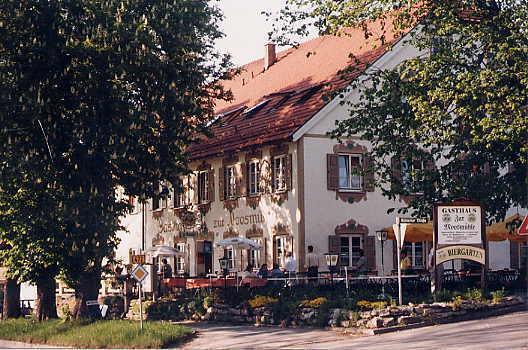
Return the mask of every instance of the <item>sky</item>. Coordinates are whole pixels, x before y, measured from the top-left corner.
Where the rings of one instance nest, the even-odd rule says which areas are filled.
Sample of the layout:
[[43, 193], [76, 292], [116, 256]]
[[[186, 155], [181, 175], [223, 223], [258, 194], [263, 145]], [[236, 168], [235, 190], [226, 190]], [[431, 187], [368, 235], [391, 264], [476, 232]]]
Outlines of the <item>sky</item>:
[[238, 66], [263, 57], [264, 53], [264, 46], [268, 41], [267, 33], [271, 30], [271, 24], [266, 22], [266, 17], [260, 13], [263, 11], [276, 11], [280, 9], [286, 0], [220, 0], [218, 5], [224, 13], [225, 18], [220, 29], [227, 35], [217, 42], [217, 46], [221, 51], [231, 53], [233, 63]]

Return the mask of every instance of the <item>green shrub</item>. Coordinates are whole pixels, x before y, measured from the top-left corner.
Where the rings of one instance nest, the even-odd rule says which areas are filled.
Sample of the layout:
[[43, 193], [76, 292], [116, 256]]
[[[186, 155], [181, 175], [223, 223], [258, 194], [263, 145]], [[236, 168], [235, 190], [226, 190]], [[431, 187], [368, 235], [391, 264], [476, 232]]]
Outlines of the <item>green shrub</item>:
[[385, 308], [387, 306], [387, 302], [385, 301], [376, 301], [374, 302], [365, 300], [361, 300], [357, 302], [357, 305], [360, 309], [365, 310], [376, 310]]
[[322, 306], [327, 304], [328, 300], [326, 297], [317, 297], [317, 298], [309, 300], [310, 299], [303, 300], [300, 305], [303, 307], [310, 308], [321, 308]]
[[496, 304], [501, 302], [504, 298], [506, 294], [504, 286], [502, 289], [491, 292], [492, 300], [493, 303]]
[[278, 298], [276, 298], [269, 296], [258, 295], [248, 301], [249, 304], [253, 309], [268, 306], [270, 306], [278, 302]]
[[471, 288], [466, 291], [463, 296], [466, 300], [481, 302], [485, 300], [483, 293], [481, 289], [473, 288]]
[[452, 303], [452, 307], [453, 311], [457, 311], [461, 309], [462, 302], [463, 300], [462, 296], [456, 296], [455, 298], [454, 296]]
[[452, 300], [454, 296], [453, 297], [453, 293], [445, 289], [443, 289], [441, 290], [436, 292], [435, 297], [436, 301], [443, 302], [448, 302]]

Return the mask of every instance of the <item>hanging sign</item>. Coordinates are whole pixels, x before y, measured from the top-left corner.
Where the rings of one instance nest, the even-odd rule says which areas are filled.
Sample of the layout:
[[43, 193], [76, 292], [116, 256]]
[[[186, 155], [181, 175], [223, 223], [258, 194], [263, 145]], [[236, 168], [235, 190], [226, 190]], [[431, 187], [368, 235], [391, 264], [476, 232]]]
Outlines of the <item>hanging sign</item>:
[[436, 207], [438, 224], [437, 229], [437, 242], [439, 245], [466, 244], [482, 244], [482, 211], [480, 206], [446, 206], [440, 205]]

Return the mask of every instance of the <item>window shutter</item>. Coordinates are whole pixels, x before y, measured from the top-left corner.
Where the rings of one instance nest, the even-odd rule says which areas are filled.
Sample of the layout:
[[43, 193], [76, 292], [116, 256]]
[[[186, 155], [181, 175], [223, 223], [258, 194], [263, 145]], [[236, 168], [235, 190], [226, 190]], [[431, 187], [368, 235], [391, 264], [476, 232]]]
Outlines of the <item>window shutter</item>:
[[391, 243], [392, 243], [393, 261], [393, 270], [397, 270], [398, 266], [397, 261], [397, 244], [396, 240], [392, 240]]
[[328, 252], [332, 254], [339, 254], [340, 248], [340, 236], [335, 235], [332, 235], [328, 236]]
[[285, 158], [286, 165], [285, 163], [286, 173], [286, 184], [287, 190], [291, 190], [292, 188], [292, 154], [287, 154]]
[[214, 202], [215, 198], [215, 193], [214, 170], [212, 167], [208, 172], [208, 190], [207, 188], [208, 201], [213, 202]]
[[275, 191], [275, 178], [276, 174], [275, 173], [275, 159], [273, 156], [271, 159], [271, 172], [270, 170], [271, 178], [271, 192], [274, 193]]
[[240, 166], [240, 174], [236, 173], [236, 195], [239, 196], [245, 196], [247, 193], [247, 172], [248, 174], [247, 168], [247, 164], [249, 163], [241, 163]]
[[401, 173], [401, 161], [400, 157], [394, 156], [391, 159], [391, 169], [392, 173], [391, 186], [391, 191], [400, 191], [401, 189], [402, 174]]
[[224, 191], [225, 189], [224, 185], [225, 173], [225, 169], [224, 167], [220, 167], [218, 170], [218, 174], [219, 182], [218, 186], [219, 188], [219, 200], [222, 201], [225, 199], [225, 195]]
[[327, 154], [327, 189], [330, 190], [337, 190], [339, 186], [339, 176], [338, 159], [338, 155], [334, 154]]
[[520, 246], [520, 242], [510, 241], [510, 267], [515, 269], [519, 269], [519, 262]]
[[367, 260], [367, 265], [370, 271], [371, 270], [376, 270], [376, 262], [375, 241], [375, 237], [370, 236], [366, 236], [364, 242], [364, 250], [365, 256]]
[[365, 155], [363, 158], [363, 189], [368, 192], [373, 192], [375, 189], [374, 165], [374, 163], [372, 157]]

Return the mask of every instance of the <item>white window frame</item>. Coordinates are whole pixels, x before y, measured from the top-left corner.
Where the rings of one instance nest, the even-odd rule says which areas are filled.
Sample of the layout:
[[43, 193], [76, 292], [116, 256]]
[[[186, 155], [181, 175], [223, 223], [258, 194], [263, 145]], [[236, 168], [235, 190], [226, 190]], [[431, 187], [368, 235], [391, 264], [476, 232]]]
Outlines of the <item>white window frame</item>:
[[273, 171], [273, 176], [274, 192], [283, 192], [287, 190], [286, 167], [286, 160], [287, 154], [282, 154], [284, 155], [274, 156], [272, 161]]
[[[362, 172], [361, 172], [363, 164], [363, 155], [358, 153], [339, 153], [338, 156], [338, 183], [339, 191], [355, 192], [359, 192], [363, 191], [363, 184], [364, 180]], [[343, 156], [347, 158], [346, 171], [346, 179], [347, 185], [342, 185], [341, 167], [340, 160]], [[359, 161], [359, 174], [353, 173], [351, 167], [351, 159], [356, 157]], [[353, 182], [353, 176], [357, 175], [359, 178], [359, 186], [355, 187], [352, 186]]]
[[173, 206], [173, 208], [181, 208], [185, 206], [186, 204], [186, 188], [184, 184], [183, 179], [179, 178], [178, 181], [180, 182], [176, 185], [181, 185], [182, 192], [179, 192], [177, 188], [173, 186], [172, 188], [173, 202], [172, 200]]
[[260, 161], [255, 159], [248, 162], [248, 169], [247, 167], [248, 175], [248, 194], [251, 195], [258, 195], [260, 192], [260, 178], [261, 172]]
[[[176, 271], [179, 275], [185, 273], [185, 256], [183, 255], [184, 256], [179, 256], [175, 257], [175, 265]], [[175, 247], [177, 251], [181, 253], [185, 253], [186, 247], [186, 243], [177, 243]]]
[[[250, 249], [249, 251], [248, 262], [254, 267], [259, 267], [261, 263], [261, 251], [259, 250]], [[262, 240], [260, 239], [253, 239], [253, 241], [263, 247]]]
[[[423, 180], [416, 178], [415, 160], [407, 159], [402, 159], [400, 162], [401, 175], [401, 179], [404, 189], [414, 194], [421, 194], [424, 192], [418, 191], [413, 191], [416, 187], [417, 183]], [[419, 160], [421, 168], [418, 170], [422, 172], [422, 174], [425, 167], [425, 164], [423, 160]], [[410, 167], [408, 166], [410, 162]]]
[[274, 256], [275, 258], [274, 263], [280, 264], [278, 265], [280, 266], [284, 265], [283, 264], [283, 260], [285, 257], [287, 246], [287, 244], [288, 236], [284, 235], [278, 235], [274, 237], [275, 242], [274, 245]]
[[[426, 260], [425, 262], [426, 257], [425, 256], [426, 242], [404, 242], [403, 250], [404, 249], [406, 250], [411, 261], [411, 265], [413, 269], [421, 269], [426, 267]], [[417, 250], [418, 252], [417, 246], [421, 244], [421, 255], [420, 257], [422, 264], [417, 264]]]
[[230, 165], [225, 167], [224, 178], [224, 195], [226, 199], [231, 199], [236, 198], [236, 169], [235, 165]]
[[204, 170], [202, 171], [198, 171], [196, 175], [197, 177], [198, 204], [205, 204], [209, 202], [209, 191], [210, 187], [209, 180], [209, 172], [208, 170]]
[[236, 263], [236, 252], [234, 248], [232, 247], [229, 247], [225, 248], [225, 252], [226, 250], [225, 256], [227, 257], [228, 261], [228, 270], [232, 270], [235, 269]]
[[[345, 235], [340, 235], [339, 253], [340, 261], [340, 266], [346, 266], [351, 267], [356, 265], [358, 261], [360, 256], [359, 254], [359, 250], [363, 249], [363, 242], [362, 235], [358, 234], [349, 234]], [[347, 252], [342, 251], [343, 246], [342, 243], [342, 239], [347, 239], [348, 243], [347, 248]], [[343, 255], [344, 253], [348, 261], [348, 265], [343, 263]], [[353, 245], [354, 241], [359, 241], [359, 246]]]

